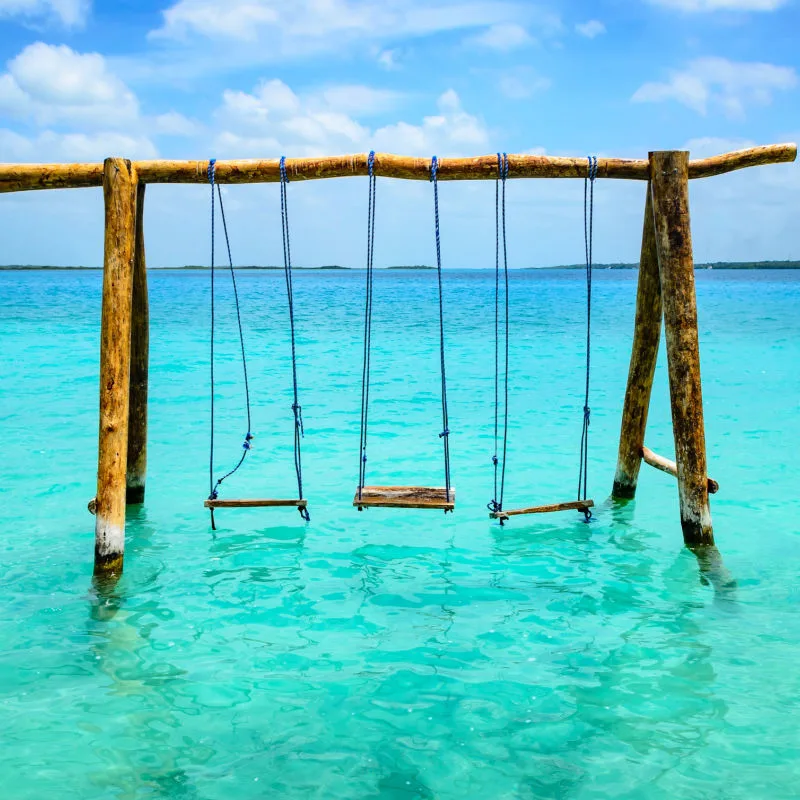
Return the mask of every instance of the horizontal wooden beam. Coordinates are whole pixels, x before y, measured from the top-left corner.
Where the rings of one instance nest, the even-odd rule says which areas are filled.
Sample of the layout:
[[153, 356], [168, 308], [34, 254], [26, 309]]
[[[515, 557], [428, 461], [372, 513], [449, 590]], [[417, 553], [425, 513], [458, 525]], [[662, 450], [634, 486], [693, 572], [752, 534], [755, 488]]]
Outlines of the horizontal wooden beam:
[[[675, 462], [657, 454], [645, 446], [642, 449], [642, 459], [649, 465], [659, 470], [667, 473], [677, 478], [677, 466]], [[708, 476], [708, 490], [709, 494], [716, 494], [719, 490], [719, 483]]]
[[[73, 164], [0, 164], [0, 193], [53, 188], [82, 188], [102, 185], [103, 164], [77, 163]], [[705, 178], [752, 166], [795, 161], [797, 153], [796, 144], [778, 144], [751, 148], [689, 162], [689, 178]], [[538, 155], [508, 155], [508, 178], [586, 178], [588, 173], [587, 157], [565, 157]], [[312, 158], [286, 159], [285, 164], [290, 180], [308, 180], [368, 175], [367, 153], [350, 155]], [[141, 183], [202, 184], [207, 182], [208, 161], [147, 160], [133, 163]], [[217, 182], [227, 184], [270, 183], [280, 181], [280, 163], [278, 159], [263, 160], [221, 160], [216, 162], [215, 173]], [[438, 176], [439, 180], [493, 180], [497, 173], [497, 156], [492, 154], [478, 157], [439, 159]], [[375, 157], [374, 170], [379, 177], [413, 180], [429, 180], [431, 159], [378, 153]], [[649, 180], [649, 163], [647, 159], [598, 158], [597, 177], [609, 179]]]

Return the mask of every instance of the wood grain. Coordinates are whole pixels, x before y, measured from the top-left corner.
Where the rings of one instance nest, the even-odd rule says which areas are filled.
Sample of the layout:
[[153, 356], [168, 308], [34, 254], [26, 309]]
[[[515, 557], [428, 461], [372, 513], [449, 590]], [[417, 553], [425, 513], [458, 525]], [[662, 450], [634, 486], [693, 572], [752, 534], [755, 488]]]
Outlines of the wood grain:
[[620, 499], [629, 499], [635, 496], [650, 402], [661, 333], [662, 311], [661, 291], [650, 185], [647, 186], [642, 243], [639, 269], [633, 343], [621, 425], [617, 467], [611, 496]]
[[145, 184], [139, 184], [137, 191], [136, 222], [132, 294], [131, 360], [128, 442], [126, 480], [126, 504], [140, 504], [144, 502], [147, 464], [149, 350], [149, 306], [144, 233], [144, 212]]
[[121, 159], [107, 159], [104, 165], [105, 237], [101, 324], [99, 440], [95, 532], [95, 575], [103, 577], [121, 574], [124, 551], [131, 342], [131, 316], [137, 185], [136, 174], [129, 161]]
[[709, 505], [695, 282], [689, 209], [688, 153], [677, 151], [651, 153], [652, 173], [652, 197], [663, 304], [671, 404], [681, 522], [685, 544], [690, 545], [714, 545], [713, 529]]
[[[0, 164], [0, 193], [53, 188], [76, 188], [102, 185], [103, 164], [77, 163], [73, 164]], [[703, 178], [754, 166], [795, 161], [798, 146], [788, 143], [755, 147], [689, 162], [689, 178]], [[509, 154], [509, 178], [586, 178], [588, 173], [588, 158]], [[285, 160], [290, 180], [308, 180], [367, 175], [367, 153]], [[143, 183], [175, 183], [202, 184], [207, 182], [208, 160], [145, 160], [133, 164]], [[235, 184], [275, 182], [280, 180], [279, 159], [241, 159], [216, 161], [216, 179], [218, 183]], [[440, 180], [494, 180], [497, 174], [497, 155], [491, 154], [467, 158], [440, 158], [438, 175]], [[430, 158], [377, 153], [375, 157], [375, 174], [381, 177], [414, 180], [428, 180], [430, 176]], [[646, 159], [598, 158], [597, 176], [606, 179], [649, 180], [649, 163]]]
[[[657, 454], [645, 446], [642, 446], [641, 453], [643, 460], [649, 465], [659, 470], [669, 474], [677, 478], [677, 466], [675, 462]], [[716, 494], [719, 490], [719, 482], [709, 477], [707, 479], [709, 494]]]
[[357, 490], [352, 504], [359, 508], [377, 507], [451, 510], [455, 509], [455, 488], [451, 487], [448, 495], [445, 487], [393, 486], [366, 486], [362, 488], [360, 498]]
[[554, 504], [543, 505], [519, 509], [505, 510], [498, 512], [490, 512], [489, 517], [495, 519], [507, 519], [514, 516], [533, 514], [551, 513], [570, 510], [587, 511], [595, 505], [593, 500], [588, 499], [584, 500], [572, 501]]
[[278, 507], [289, 507], [306, 508], [308, 504], [307, 499], [223, 499], [218, 498], [204, 500], [204, 507], [213, 509], [218, 508], [255, 508]]

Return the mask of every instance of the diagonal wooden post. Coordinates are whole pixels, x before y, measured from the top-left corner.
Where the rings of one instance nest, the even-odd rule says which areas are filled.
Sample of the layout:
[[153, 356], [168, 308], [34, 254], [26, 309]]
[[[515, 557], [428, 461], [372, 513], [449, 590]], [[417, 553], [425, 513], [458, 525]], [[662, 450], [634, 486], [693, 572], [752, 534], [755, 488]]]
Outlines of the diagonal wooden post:
[[639, 271], [633, 344], [621, 426], [617, 468], [611, 497], [619, 499], [629, 499], [635, 496], [642, 457], [642, 451], [661, 333], [662, 305], [651, 192], [651, 185], [647, 185], [642, 244]]
[[144, 503], [147, 460], [148, 397], [149, 343], [149, 308], [143, 223], [144, 217], [145, 184], [139, 184], [137, 192], [135, 246], [134, 251], [132, 296], [132, 314], [129, 417], [126, 492], [126, 502], [131, 505]]
[[665, 151], [650, 153], [653, 212], [663, 304], [673, 428], [674, 434], [681, 521], [685, 544], [690, 545], [713, 545], [714, 541], [709, 504], [695, 284], [689, 209], [688, 152]]
[[99, 436], [94, 570], [96, 577], [118, 576], [122, 571], [124, 548], [131, 342], [131, 321], [137, 178], [129, 160], [110, 158], [104, 161], [103, 184], [105, 209], [104, 270], [101, 327]]

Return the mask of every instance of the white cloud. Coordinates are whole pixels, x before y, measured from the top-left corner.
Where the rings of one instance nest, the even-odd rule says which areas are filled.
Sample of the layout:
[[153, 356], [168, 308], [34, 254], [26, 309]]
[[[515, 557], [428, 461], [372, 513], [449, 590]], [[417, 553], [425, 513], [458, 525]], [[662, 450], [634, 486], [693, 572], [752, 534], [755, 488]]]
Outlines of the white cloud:
[[223, 95], [223, 103], [216, 116], [224, 125], [215, 142], [220, 156], [274, 156], [280, 153], [296, 156], [306, 156], [364, 151], [370, 148], [408, 153], [426, 154], [436, 152], [442, 155], [466, 152], [487, 145], [488, 133], [482, 122], [462, 109], [458, 95], [452, 89], [441, 95], [437, 103], [439, 113], [423, 118], [419, 124], [401, 122], [372, 129], [361, 120], [374, 112], [376, 105], [383, 103], [385, 108], [395, 100], [393, 95], [364, 87], [330, 87], [301, 97], [279, 79], [261, 83], [252, 93], [227, 90]]
[[484, 47], [500, 51], [510, 51], [531, 44], [533, 39], [524, 27], [515, 23], [494, 24], [477, 36], [473, 37], [470, 41]]
[[754, 62], [733, 62], [719, 57], [707, 57], [694, 60], [683, 71], [673, 71], [667, 82], [650, 82], [643, 85], [632, 96], [632, 102], [659, 102], [674, 100], [703, 115], [707, 114], [710, 108], [719, 108], [728, 118], [743, 118], [746, 105], [766, 105], [771, 104], [774, 92], [792, 89], [799, 83], [794, 68]]
[[575, 29], [581, 35], [587, 38], [592, 39], [606, 32], [606, 26], [600, 21], [592, 19], [584, 23], [576, 24]]
[[399, 68], [398, 60], [398, 51], [395, 49], [388, 49], [380, 52], [377, 59], [380, 66], [385, 69], [391, 71]]
[[176, 136], [191, 136], [197, 134], [201, 129], [201, 125], [179, 113], [174, 111], [170, 111], [153, 118], [151, 124], [155, 132], [165, 135]]
[[545, 91], [552, 85], [551, 80], [538, 74], [530, 68], [520, 67], [513, 71], [505, 70], [498, 76], [497, 85], [502, 95], [510, 99], [515, 100], [527, 99], [538, 93]]
[[102, 55], [96, 53], [80, 54], [65, 46], [53, 46], [39, 42], [30, 45], [7, 64], [8, 72], [0, 76], [0, 112], [21, 119], [31, 119], [39, 124], [48, 125], [59, 122], [77, 122], [96, 127], [118, 128], [130, 125], [138, 116], [138, 103], [134, 95], [123, 82], [109, 71]]
[[786, 5], [790, 0], [648, 0], [652, 4], [687, 12], [739, 11], [774, 11]]
[[91, 0], [0, 0], [0, 18], [7, 17], [22, 17], [27, 19], [48, 18], [55, 18], [68, 27], [80, 26], [84, 24], [91, 8]]
[[[519, 0], [414, 0], [252, 0], [179, 0], [162, 12], [163, 25], [149, 34], [154, 38], [187, 40], [193, 37], [266, 44], [269, 48], [259, 47], [258, 54], [262, 60], [314, 50], [341, 49], [355, 41], [379, 41], [424, 36], [445, 31], [497, 28], [495, 35], [503, 34], [518, 39], [528, 22], [546, 31], [560, 26], [560, 18]], [[385, 59], [391, 64], [394, 56], [388, 55]]]
[[156, 148], [148, 138], [143, 136], [129, 135], [117, 132], [104, 132], [91, 134], [81, 133], [59, 133], [47, 130], [33, 137], [26, 137], [10, 130], [0, 129], [0, 149], [7, 160], [16, 160], [22, 162], [67, 162], [98, 161], [110, 156], [122, 156], [130, 158], [155, 158], [157, 154]]

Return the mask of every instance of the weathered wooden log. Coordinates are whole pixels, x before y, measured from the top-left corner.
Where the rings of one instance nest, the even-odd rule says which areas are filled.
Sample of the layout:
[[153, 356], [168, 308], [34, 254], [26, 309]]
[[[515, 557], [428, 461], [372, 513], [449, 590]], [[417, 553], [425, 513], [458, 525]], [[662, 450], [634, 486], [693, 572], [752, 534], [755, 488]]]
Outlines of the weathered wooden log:
[[688, 170], [688, 178], [693, 179], [710, 177], [750, 167], [769, 164], [793, 162], [797, 155], [797, 145], [793, 143], [785, 143], [747, 148], [711, 157], [689, 161]]
[[107, 577], [122, 572], [124, 548], [131, 341], [131, 317], [137, 183], [136, 174], [129, 161], [112, 157], [104, 162], [105, 231], [100, 364], [100, 413], [95, 535], [95, 575]]
[[352, 504], [359, 508], [378, 507], [401, 508], [432, 509], [451, 511], [455, 508], [455, 488], [451, 487], [448, 494], [444, 487], [392, 486], [362, 486], [361, 496], [357, 491]]
[[307, 508], [308, 504], [308, 499], [260, 499], [256, 498], [248, 499], [208, 499], [204, 501], [204, 507], [213, 509], [218, 508], [252, 508], [275, 507], [288, 507]]
[[149, 306], [143, 221], [144, 213], [145, 185], [140, 183], [137, 190], [136, 227], [133, 274], [129, 418], [126, 484], [126, 504], [140, 504], [144, 502], [147, 464], [148, 402], [149, 346]]
[[505, 520], [511, 517], [520, 515], [537, 514], [558, 512], [570, 510], [577, 510], [583, 512], [587, 511], [596, 505], [590, 498], [586, 500], [570, 501], [561, 503], [537, 506], [519, 509], [505, 510], [497, 512], [490, 512], [490, 518], [495, 519]]
[[661, 332], [662, 306], [651, 194], [651, 188], [648, 183], [645, 208], [642, 244], [640, 260], [633, 341], [629, 372], [622, 417], [617, 466], [611, 497], [622, 499], [629, 499], [635, 496], [657, 358]]
[[[34, 189], [101, 186], [103, 173], [101, 164], [0, 164], [0, 193]], [[779, 144], [751, 148], [689, 163], [689, 176], [693, 178], [707, 177], [757, 165], [794, 161], [797, 153], [796, 144]], [[586, 178], [589, 171], [587, 158], [511, 154], [509, 158], [509, 178]], [[290, 179], [304, 180], [367, 175], [367, 153], [349, 155], [285, 160]], [[149, 160], [136, 162], [134, 166], [143, 183], [206, 183], [208, 161]], [[216, 163], [216, 178], [219, 183], [236, 184], [280, 181], [279, 159], [251, 160], [221, 160]], [[444, 158], [439, 160], [438, 176], [440, 180], [494, 180], [497, 173], [497, 156], [493, 154], [469, 158]], [[431, 159], [379, 153], [375, 157], [375, 174], [382, 177], [418, 180], [429, 180]], [[597, 171], [598, 178], [648, 180], [649, 162], [643, 159], [598, 158]]]
[[99, 187], [103, 185], [104, 163], [79, 163], [33, 164], [0, 164], [0, 193], [46, 189]]
[[[659, 470], [669, 474], [677, 478], [677, 466], [675, 462], [664, 457], [656, 453], [645, 446], [641, 447], [641, 456], [645, 463]], [[719, 483], [708, 476], [707, 481], [709, 494], [716, 494], [719, 490]]]
[[688, 153], [675, 151], [651, 153], [651, 184], [656, 238], [663, 305], [672, 416], [682, 528], [685, 542], [689, 545], [709, 545], [714, 543], [711, 515], [709, 506], [695, 283], [689, 210]]

